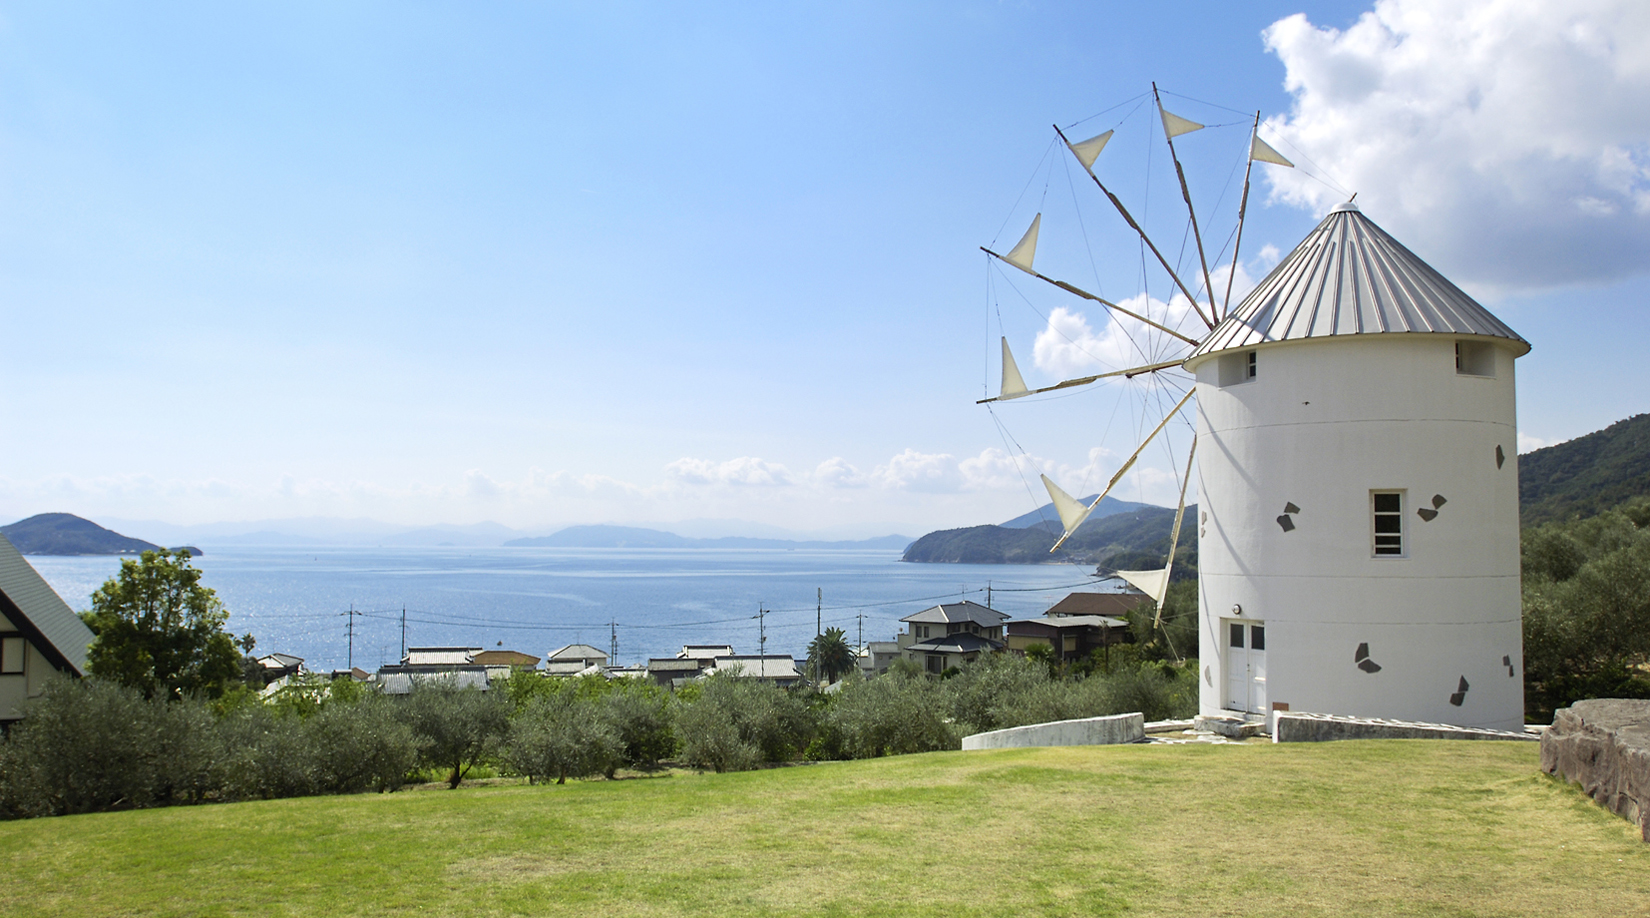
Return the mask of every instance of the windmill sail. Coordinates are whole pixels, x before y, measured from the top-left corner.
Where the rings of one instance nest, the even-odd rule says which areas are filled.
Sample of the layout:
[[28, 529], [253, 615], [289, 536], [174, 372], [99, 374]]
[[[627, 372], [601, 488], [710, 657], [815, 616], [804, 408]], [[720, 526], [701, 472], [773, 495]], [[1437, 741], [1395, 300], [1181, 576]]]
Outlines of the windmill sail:
[[1250, 160], [1276, 164], [1291, 168], [1295, 165], [1280, 154], [1256, 134], [1252, 137]]
[[1037, 244], [1040, 225], [1040, 213], [1038, 213], [1026, 233], [1016, 245], [1004, 256], [1002, 260], [1028, 273], [1034, 273], [1032, 268]]
[[1023, 380], [1009, 347], [1006, 337], [1002, 337], [1002, 373], [999, 400], [1004, 400], [1021, 397], [1030, 393]]
[[1115, 575], [1134, 586], [1151, 598], [1161, 607], [1169, 579], [1169, 568], [1141, 571], [1115, 571]]
[[1085, 520], [1099, 502], [1098, 498], [1094, 505], [1086, 506], [1062, 490], [1045, 475], [1041, 475], [1042, 480], [1050, 496], [1055, 509], [1061, 520], [1065, 534], [1062, 539], [1071, 535]]
[[1079, 161], [1087, 169], [1091, 169], [1098, 156], [1114, 134], [1114, 130], [1108, 130], [1101, 134], [1086, 140], [1068, 146]]
[[1205, 125], [1173, 114], [1165, 109], [1160, 108], [1160, 112], [1167, 139], [1171, 140], [1177, 136], [1203, 129]]

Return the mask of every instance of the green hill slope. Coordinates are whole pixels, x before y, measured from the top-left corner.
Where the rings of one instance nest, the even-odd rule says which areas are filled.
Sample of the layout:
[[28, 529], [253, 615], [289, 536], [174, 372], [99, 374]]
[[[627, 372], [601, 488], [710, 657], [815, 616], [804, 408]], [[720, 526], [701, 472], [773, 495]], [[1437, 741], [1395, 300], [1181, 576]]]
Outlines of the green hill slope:
[[0, 532], [24, 555], [100, 555], [135, 554], [161, 547], [149, 542], [125, 536], [74, 515], [65, 513], [46, 513], [30, 517], [0, 528]]
[[[1039, 526], [1021, 529], [984, 526], [934, 532], [920, 538], [907, 549], [902, 560], [917, 562], [960, 563], [1073, 563], [1095, 566], [1108, 570], [1161, 568], [1168, 553], [1174, 509], [1144, 505], [1139, 509], [1088, 521], [1054, 554], [1048, 552], [1058, 536]], [[1196, 575], [1197, 555], [1195, 524], [1197, 505], [1188, 505], [1176, 559], [1175, 581]]]
[[1521, 520], [1527, 526], [1559, 518], [1592, 516], [1636, 496], [1650, 494], [1650, 414], [1642, 414], [1617, 422], [1606, 429], [1519, 456]]

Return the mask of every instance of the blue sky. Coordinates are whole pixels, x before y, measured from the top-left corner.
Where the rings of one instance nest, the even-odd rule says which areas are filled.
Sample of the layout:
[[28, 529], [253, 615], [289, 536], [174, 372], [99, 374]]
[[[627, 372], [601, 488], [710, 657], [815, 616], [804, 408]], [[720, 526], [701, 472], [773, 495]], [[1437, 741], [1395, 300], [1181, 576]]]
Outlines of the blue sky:
[[[1308, 231], [1343, 188], [1355, 188], [1367, 214], [1483, 301], [1536, 346], [1519, 364], [1520, 425], [1528, 446], [1575, 437], [1645, 409], [1643, 278], [1650, 265], [1650, 82], [1645, 15], [1629, 4], [1468, 3], [1441, 17], [1419, 0], [1370, 5], [1253, 3], [1126, 4], [1038, 3], [656, 5], [436, 4], [33, 4], [0, 8], [0, 296], [6, 318], [0, 517], [51, 511], [182, 524], [311, 516], [372, 518], [412, 525], [490, 520], [537, 531], [574, 523], [737, 519], [802, 531], [865, 535], [999, 521], [1034, 506], [1024, 482], [1049, 469], [1074, 491], [1109, 476], [1164, 392], [1120, 385], [999, 414], [1010, 440], [974, 401], [995, 374], [996, 335], [1007, 334], [1031, 383], [1056, 380], [1071, 361], [1032, 351], [1055, 308], [1103, 336], [1104, 316], [988, 271], [978, 245], [1010, 246], [1039, 207], [1047, 211], [1039, 267], [1119, 299], [1141, 294], [1138, 247], [1068, 157], [1050, 155], [1051, 122], [1096, 132], [1132, 111], [1098, 170], [1178, 251], [1184, 220], [1149, 106], [1089, 117], [1161, 85], [1168, 108], [1218, 127], [1179, 141], [1207, 233], [1224, 241], [1232, 226], [1245, 111], [1263, 110], [1280, 148], [1322, 178], [1256, 176], [1243, 267], [1255, 279]], [[1173, 502], [1177, 439], [1122, 486], [1119, 497]], [[1160, 275], [1143, 292], [1167, 298]]]

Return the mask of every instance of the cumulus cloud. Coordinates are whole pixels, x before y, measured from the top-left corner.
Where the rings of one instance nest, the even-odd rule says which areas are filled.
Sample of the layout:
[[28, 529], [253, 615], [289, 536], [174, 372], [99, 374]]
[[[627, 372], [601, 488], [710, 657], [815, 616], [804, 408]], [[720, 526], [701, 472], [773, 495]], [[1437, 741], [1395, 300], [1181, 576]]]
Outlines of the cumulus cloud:
[[[1034, 340], [1033, 357], [1036, 367], [1061, 378], [1127, 368], [1184, 357], [1191, 347], [1136, 319], [1108, 309], [1103, 324], [1097, 331], [1084, 313], [1061, 305], [1049, 314], [1047, 323]], [[1191, 338], [1204, 328], [1191, 313], [1189, 301], [1179, 293], [1166, 302], [1143, 293], [1117, 303], [1124, 308], [1171, 328], [1186, 327]], [[1232, 285], [1232, 303], [1237, 303], [1256, 286], [1248, 267], [1239, 264]], [[1268, 246], [1250, 264], [1264, 270], [1276, 264], [1279, 257], [1276, 247]], [[1229, 264], [1211, 271], [1212, 284], [1223, 295], [1232, 269]]]
[[753, 457], [740, 457], [719, 463], [704, 459], [683, 458], [667, 464], [665, 470], [667, 476], [677, 482], [699, 485], [773, 486], [792, 484], [792, 477], [784, 466]]
[[956, 458], [949, 454], [927, 454], [909, 448], [877, 467], [872, 474], [872, 479], [881, 486], [905, 490], [939, 492], [960, 490], [963, 480]]
[[1650, 5], [1638, 0], [1465, 0], [1381, 0], [1346, 31], [1313, 25], [1304, 13], [1279, 20], [1262, 33], [1267, 46], [1283, 62], [1294, 103], [1287, 116], [1269, 123], [1269, 130], [1309, 158], [1299, 169], [1265, 168], [1273, 199], [1323, 212], [1345, 196], [1310, 178], [1315, 165], [1353, 192], [1365, 213], [1461, 284], [1486, 294], [1624, 279], [1650, 268], [1642, 253], [1650, 249]]
[[868, 482], [858, 469], [842, 457], [833, 457], [820, 463], [816, 468], [812, 476], [814, 481], [823, 486], [833, 488], [854, 488], [867, 486]]
[[1543, 439], [1520, 432], [1517, 439], [1517, 452], [1522, 454], [1553, 445], [1554, 441]]

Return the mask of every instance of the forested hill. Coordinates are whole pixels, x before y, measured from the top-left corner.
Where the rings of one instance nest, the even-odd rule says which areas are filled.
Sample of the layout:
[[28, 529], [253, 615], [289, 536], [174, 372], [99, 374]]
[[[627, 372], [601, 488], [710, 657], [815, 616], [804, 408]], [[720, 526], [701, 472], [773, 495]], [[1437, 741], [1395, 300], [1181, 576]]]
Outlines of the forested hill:
[[68, 513], [44, 513], [1, 527], [0, 532], [24, 555], [96, 555], [133, 554], [161, 548], [153, 543], [119, 534], [90, 521]]
[[[1076, 563], [1111, 570], [1160, 568], [1167, 554], [1175, 510], [1141, 504], [1138, 509], [1087, 521], [1055, 554], [1048, 553], [1058, 535], [1041, 527], [1017, 528], [989, 525], [928, 533], [911, 545], [904, 554], [904, 561], [955, 563]], [[1197, 506], [1188, 504], [1177, 553], [1174, 580], [1196, 576], [1197, 553], [1196, 538]]]
[[1557, 519], [1592, 516], [1636, 496], [1650, 494], [1650, 414], [1642, 414], [1617, 422], [1606, 429], [1519, 456], [1521, 518], [1525, 527]]

